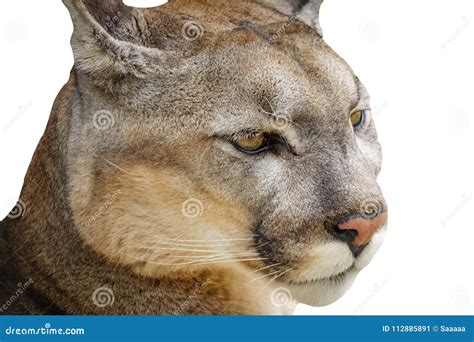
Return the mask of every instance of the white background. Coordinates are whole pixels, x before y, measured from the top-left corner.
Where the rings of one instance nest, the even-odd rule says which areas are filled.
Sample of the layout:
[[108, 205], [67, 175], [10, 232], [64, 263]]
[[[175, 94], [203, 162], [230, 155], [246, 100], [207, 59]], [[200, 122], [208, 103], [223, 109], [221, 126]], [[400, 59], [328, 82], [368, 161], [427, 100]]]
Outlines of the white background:
[[[299, 314], [474, 314], [474, 280], [473, 165], [474, 35], [474, 3], [470, 0], [441, 1], [437, 0], [327, 0], [322, 9], [321, 19], [326, 41], [350, 63], [371, 92], [378, 129], [385, 156], [384, 167], [380, 181], [390, 207], [389, 233], [385, 243], [372, 263], [361, 274], [348, 294], [336, 304], [323, 308], [298, 307]], [[0, 217], [6, 216], [18, 199], [24, 176], [35, 148], [44, 130], [54, 98], [67, 79], [73, 61], [69, 43], [72, 27], [68, 13], [60, 1], [16, 0], [2, 3], [0, 15]], [[158, 0], [128, 0], [127, 4], [149, 6], [163, 3]]]

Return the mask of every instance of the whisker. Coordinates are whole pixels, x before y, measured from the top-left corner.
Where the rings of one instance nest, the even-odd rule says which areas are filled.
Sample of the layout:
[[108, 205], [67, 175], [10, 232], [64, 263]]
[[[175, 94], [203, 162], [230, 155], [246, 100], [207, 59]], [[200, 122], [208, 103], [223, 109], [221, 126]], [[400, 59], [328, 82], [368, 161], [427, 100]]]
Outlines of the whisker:
[[139, 208], [136, 208], [140, 213], [149, 218], [156, 219], [156, 220], [160, 220], [164, 217], [160, 217], [152, 215], [149, 213]]
[[264, 97], [269, 106], [273, 113], [270, 114], [272, 114], [276, 111], [274, 110], [272, 105], [270, 101], [266, 95], [265, 97]]
[[231, 258], [249, 258], [254, 257], [256, 256], [248, 255], [228, 255], [224, 256], [211, 258], [205, 258], [201, 260], [197, 260], [197, 262], [212, 261], [210, 262], [216, 261], [223, 260]]
[[182, 244], [178, 243], [166, 242], [154, 241], [154, 243], [162, 245], [180, 246], [183, 247], [230, 247], [233, 245], [229, 244], [216, 244], [212, 245], [204, 244], [199, 245], [191, 244]]
[[[189, 257], [185, 256], [184, 259], [191, 259], [189, 260], [198, 259], [194, 262], [212, 261], [216, 260], [220, 260], [224, 258], [236, 257], [237, 255], [227, 253], [227, 255], [225, 252], [221, 253], [220, 253], [204, 257], [200, 256], [196, 257]], [[173, 258], [173, 256], [165, 256], [168, 258]], [[242, 255], [242, 257], [249, 257], [246, 255]]]
[[214, 250], [207, 250], [201, 249], [203, 250], [195, 249], [178, 248], [158, 247], [154, 247], [134, 246], [128, 246], [129, 248], [133, 248], [149, 250], [164, 250], [183, 251], [193, 252], [206, 253], [218, 253], [222, 251]]
[[281, 263], [278, 263], [274, 264], [267, 266], [264, 267], [256, 270], [251, 273], [256, 273], [264, 270], [269, 268], [281, 265]]
[[147, 260], [123, 253], [121, 253], [133, 259], [151, 264], [161, 266], [176, 266], [197, 265], [201, 265], [229, 263], [237, 262], [252, 261], [266, 260], [268, 258], [253, 258], [235, 259], [231, 260], [213, 261], [214, 260], [208, 261], [207, 260], [184, 262], [186, 263], [160, 263]]
[[[163, 247], [153, 246], [128, 246], [126, 247], [133, 248], [149, 250], [166, 250], [185, 251], [189, 252], [210, 253], [233, 253], [248, 252], [242, 249], [235, 251], [225, 251], [213, 249], [201, 249], [179, 248]], [[186, 246], [193, 247], [201, 248], [212, 247], [229, 247], [232, 245], [188, 245]], [[168, 243], [154, 242], [158, 244], [162, 244], [172, 246], [185, 247], [186, 245], [174, 244]], [[262, 245], [255, 247], [258, 248], [264, 245]]]
[[218, 263], [227, 263], [238, 262], [251, 261], [255, 261], [268, 260], [268, 258], [250, 258], [248, 259], [242, 259], [228, 260], [215, 262], [203, 263], [204, 265]]
[[140, 258], [125, 253], [121, 253], [124, 255], [131, 258], [136, 260], [139, 261], [156, 265], [163, 266], [180, 266], [191, 265], [197, 262], [195, 261], [193, 261], [176, 264], [164, 263], [159, 263], [150, 261]]
[[224, 252], [217, 254], [213, 256], [208, 256], [197, 261], [215, 261], [230, 258], [234, 258], [238, 257], [242, 258], [247, 257], [256, 257], [260, 255], [261, 254], [257, 253], [243, 251], [241, 252]]
[[286, 270], [280, 274], [274, 279], [273, 280], [273, 281], [276, 280], [285, 274], [295, 269], [294, 267], [292, 268], [291, 268], [287, 270]]
[[273, 272], [272, 273], [263, 275], [253, 279], [243, 284], [244, 285], [246, 285], [263, 278], [270, 277], [268, 276], [274, 275], [281, 272], [282, 271], [278, 270]]
[[276, 280], [285, 274], [289, 272], [295, 268], [291, 268], [284, 271], [283, 271], [279, 274], [278, 274], [268, 281], [260, 290], [256, 295], [254, 299], [256, 299], [264, 290], [264, 289], [268, 287], [268, 285]]
[[260, 245], [253, 247], [257, 249], [258, 248], [264, 247], [265, 246], [271, 243], [269, 242], [265, 242], [267, 243], [264, 243]]
[[[218, 254], [211, 256], [207, 256], [206, 258], [212, 257], [231, 256], [243, 256], [241, 255], [250, 256], [255, 256], [260, 254], [258, 253], [237, 253], [235, 254]], [[176, 256], [170, 255], [172, 256], [167, 255], [166, 257], [170, 258], [174, 258], [193, 259], [199, 259], [203, 257], [201, 256], [194, 256], [180, 255]]]
[[109, 160], [105, 159], [103, 160], [108, 163], [108, 164], [125, 173], [131, 175], [143, 178], [146, 178], [140, 175], [136, 174], [135, 174], [125, 170], [119, 166]]
[[[282, 117], [277, 115], [270, 101], [266, 96], [265, 99], [269, 106], [272, 112], [267, 112], [267, 111], [263, 109], [263, 113], [264, 111], [266, 114], [271, 116], [277, 119], [279, 119]], [[301, 127], [300, 125], [296, 123], [292, 120], [290, 118], [284, 117], [284, 119], [292, 124], [297, 127]]]
[[159, 239], [170, 241], [190, 242], [217, 242], [224, 241], [222, 242], [231, 241], [253, 241], [253, 240], [252, 236], [251, 236], [247, 238], [243, 238], [223, 239], [207, 239], [203, 240], [183, 239], [179, 239], [169, 238], [152, 235], [148, 235], [148, 236], [153, 237], [155, 237]]

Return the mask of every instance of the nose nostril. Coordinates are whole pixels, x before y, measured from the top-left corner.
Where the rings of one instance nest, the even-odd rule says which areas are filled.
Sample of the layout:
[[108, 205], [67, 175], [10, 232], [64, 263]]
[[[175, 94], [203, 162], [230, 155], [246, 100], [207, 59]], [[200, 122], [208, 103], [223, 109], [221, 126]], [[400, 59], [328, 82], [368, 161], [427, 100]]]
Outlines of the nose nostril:
[[331, 227], [330, 231], [333, 236], [339, 240], [340, 240], [348, 244], [352, 244], [352, 243], [356, 238], [358, 234], [357, 230], [353, 229], [349, 229], [345, 230], [346, 229], [341, 229], [336, 225], [335, 225]]
[[351, 242], [353, 245], [360, 246], [367, 244], [371, 239], [374, 234], [386, 223], [387, 219], [387, 212], [382, 213], [377, 215], [370, 219], [360, 216], [353, 217], [337, 225], [340, 230], [351, 230], [357, 232], [354, 238]]

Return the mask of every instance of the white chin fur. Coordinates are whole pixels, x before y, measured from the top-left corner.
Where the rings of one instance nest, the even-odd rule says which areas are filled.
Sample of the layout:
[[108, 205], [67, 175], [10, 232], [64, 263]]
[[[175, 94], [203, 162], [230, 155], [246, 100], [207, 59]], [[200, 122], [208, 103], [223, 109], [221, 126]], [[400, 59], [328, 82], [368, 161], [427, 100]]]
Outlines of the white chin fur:
[[307, 254], [308, 262], [312, 264], [312, 266], [300, 271], [298, 276], [293, 277], [293, 281], [298, 282], [303, 282], [324, 279], [328, 278], [334, 275], [342, 273], [351, 268], [354, 262], [354, 257], [347, 244], [339, 241], [334, 241], [329, 243], [315, 247]]
[[[353, 266], [341, 276], [334, 279], [323, 279], [301, 284], [284, 284], [290, 290], [294, 299], [301, 303], [318, 307], [329, 305], [340, 299], [351, 286], [360, 270], [368, 265], [381, 245], [385, 235], [385, 227], [375, 234], [372, 240], [359, 257], [353, 262]], [[346, 260], [345, 252], [342, 257], [338, 256], [339, 260]], [[332, 274], [335, 275], [341, 272], [336, 268]], [[319, 269], [315, 266], [315, 270]], [[317, 277], [312, 278], [317, 280]]]
[[333, 303], [342, 297], [351, 286], [358, 272], [357, 270], [352, 270], [346, 272], [343, 277], [337, 280], [328, 279], [318, 280], [310, 283], [302, 284], [292, 284], [286, 285], [292, 294], [293, 298], [297, 301], [304, 304], [317, 307], [325, 306]]

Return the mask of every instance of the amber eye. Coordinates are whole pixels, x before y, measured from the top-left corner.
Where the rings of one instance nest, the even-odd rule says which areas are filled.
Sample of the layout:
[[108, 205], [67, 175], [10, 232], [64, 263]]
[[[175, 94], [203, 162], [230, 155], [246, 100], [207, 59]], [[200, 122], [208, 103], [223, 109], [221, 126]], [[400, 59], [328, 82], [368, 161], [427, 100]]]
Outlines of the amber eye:
[[351, 122], [354, 128], [359, 128], [365, 123], [366, 117], [366, 111], [364, 110], [359, 110], [361, 111], [354, 112], [351, 116]]
[[244, 152], [253, 153], [257, 153], [261, 151], [266, 148], [266, 136], [264, 132], [259, 132], [255, 133], [241, 136], [236, 136], [233, 138], [233, 142], [236, 147]]

